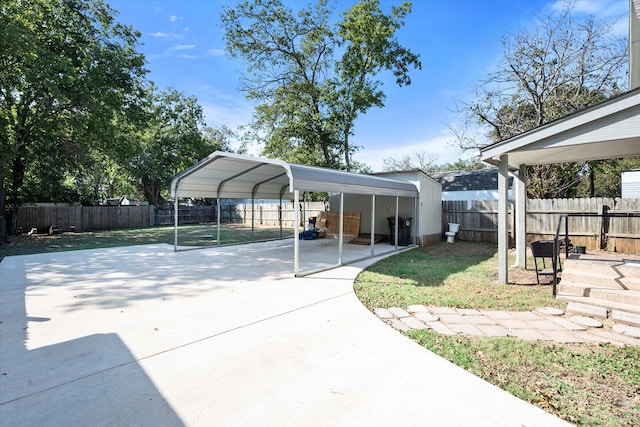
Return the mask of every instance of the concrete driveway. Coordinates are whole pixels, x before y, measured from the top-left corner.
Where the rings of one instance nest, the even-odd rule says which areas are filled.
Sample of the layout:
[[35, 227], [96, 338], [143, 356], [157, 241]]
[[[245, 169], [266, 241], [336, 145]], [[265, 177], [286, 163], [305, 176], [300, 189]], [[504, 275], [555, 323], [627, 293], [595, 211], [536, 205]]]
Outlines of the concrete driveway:
[[152, 245], [10, 257], [0, 263], [0, 425], [5, 426], [258, 426], [422, 425], [445, 426], [542, 426], [565, 425], [558, 419], [489, 384], [428, 351], [381, 322], [358, 301], [352, 290], [353, 279], [371, 260], [301, 278], [291, 277], [292, 240], [173, 253], [170, 245]]

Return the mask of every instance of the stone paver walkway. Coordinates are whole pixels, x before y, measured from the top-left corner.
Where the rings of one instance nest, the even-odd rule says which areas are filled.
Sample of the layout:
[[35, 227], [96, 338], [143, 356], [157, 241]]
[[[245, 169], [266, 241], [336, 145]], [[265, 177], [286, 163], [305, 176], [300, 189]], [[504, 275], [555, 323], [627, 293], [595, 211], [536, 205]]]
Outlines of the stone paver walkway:
[[475, 336], [513, 337], [533, 341], [547, 341], [565, 343], [606, 342], [619, 346], [628, 345], [640, 346], [640, 327], [632, 326], [575, 314], [551, 307], [544, 307], [531, 311], [500, 311], [414, 305], [406, 308], [395, 307], [374, 309], [375, 315], [399, 331], [406, 331], [414, 329], [431, 329], [442, 334], [459, 334]]

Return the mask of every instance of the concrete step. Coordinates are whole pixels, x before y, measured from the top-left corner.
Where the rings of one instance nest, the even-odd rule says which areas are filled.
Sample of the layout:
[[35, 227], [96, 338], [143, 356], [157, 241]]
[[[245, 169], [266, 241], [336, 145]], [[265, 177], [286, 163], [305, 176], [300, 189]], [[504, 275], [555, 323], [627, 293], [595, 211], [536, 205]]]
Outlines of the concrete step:
[[640, 268], [634, 267], [625, 267], [621, 265], [619, 266], [612, 266], [605, 269], [600, 269], [578, 268], [581, 266], [571, 266], [563, 270], [561, 274], [563, 280], [570, 282], [590, 284], [596, 287], [601, 287], [618, 288], [634, 290], [640, 290], [640, 277], [635, 276]]
[[590, 288], [590, 285], [588, 285], [566, 281], [563, 277], [557, 285], [557, 293], [560, 294], [579, 296], [588, 296]]
[[622, 288], [615, 289], [603, 287], [597, 287], [580, 283], [567, 282], [563, 280], [557, 285], [557, 294], [561, 294], [570, 296], [587, 297], [633, 305], [640, 307], [640, 291], [620, 289]]
[[599, 288], [591, 288], [588, 296], [591, 298], [633, 305], [638, 307], [640, 311], [640, 292], [636, 291], [624, 290], [607, 289]]
[[[640, 326], [640, 306], [633, 304], [620, 303], [615, 301], [598, 299], [598, 298], [579, 296], [562, 294], [558, 294], [557, 299], [569, 302], [577, 303], [577, 307], [584, 306], [588, 306], [605, 308], [607, 312], [607, 317], [619, 323], [629, 324], [635, 326]], [[576, 313], [585, 314], [585, 310], [577, 310]], [[592, 311], [596, 312], [597, 308]]]
[[561, 274], [562, 280], [566, 282], [579, 283], [596, 287], [606, 287], [616, 289], [623, 289], [620, 283], [616, 280], [619, 276], [614, 270], [604, 271], [596, 271], [594, 272], [586, 270], [586, 271], [572, 269], [572, 270], [564, 269]]
[[625, 277], [621, 279], [620, 278], [620, 282], [626, 289], [636, 291], [640, 291], [640, 278], [632, 277]]
[[613, 268], [621, 276], [619, 280], [621, 284], [629, 290], [633, 290], [640, 291], [640, 262], [636, 261], [626, 261], [623, 265]]
[[628, 277], [632, 277], [640, 279], [640, 261], [634, 260], [625, 260], [625, 263], [622, 265], [617, 267], [617, 270], [620, 271], [623, 276]]

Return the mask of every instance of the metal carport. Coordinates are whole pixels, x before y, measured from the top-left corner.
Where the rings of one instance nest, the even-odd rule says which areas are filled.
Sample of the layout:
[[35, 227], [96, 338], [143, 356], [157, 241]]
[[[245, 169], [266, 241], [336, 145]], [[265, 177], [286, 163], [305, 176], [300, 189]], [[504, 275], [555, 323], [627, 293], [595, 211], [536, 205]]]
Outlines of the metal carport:
[[[394, 196], [396, 200], [396, 229], [398, 225], [398, 201], [400, 197], [413, 198], [415, 212], [418, 193], [417, 187], [412, 183], [324, 168], [293, 164], [278, 160], [247, 156], [217, 151], [173, 178], [170, 189], [174, 205], [174, 250], [177, 251], [178, 227], [178, 199], [183, 198], [196, 197], [217, 199], [217, 208], [220, 213], [220, 198], [251, 199], [253, 203], [256, 198], [280, 200], [288, 193], [293, 193], [294, 206], [298, 206], [300, 199], [300, 192], [316, 191], [340, 194], [338, 257], [337, 266], [344, 264], [342, 257], [343, 239], [343, 208], [344, 194], [370, 195], [372, 199], [372, 215], [375, 215], [375, 196]], [[296, 276], [310, 273], [300, 271], [299, 226], [294, 228], [294, 272]], [[220, 214], [217, 218], [218, 244], [220, 241]], [[294, 223], [299, 224], [299, 214], [296, 208]], [[371, 256], [375, 256], [373, 238], [371, 244]], [[397, 248], [398, 229], [395, 231]], [[375, 234], [372, 220], [372, 228], [371, 235]]]

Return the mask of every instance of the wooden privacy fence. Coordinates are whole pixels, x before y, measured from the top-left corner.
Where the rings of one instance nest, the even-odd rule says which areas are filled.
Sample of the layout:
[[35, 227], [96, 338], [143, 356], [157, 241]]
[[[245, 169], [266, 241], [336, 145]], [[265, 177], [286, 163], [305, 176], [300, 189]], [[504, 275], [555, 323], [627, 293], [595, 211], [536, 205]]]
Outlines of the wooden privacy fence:
[[[238, 223], [250, 226], [252, 222], [252, 212], [255, 219], [255, 226], [279, 226], [280, 203], [257, 203], [252, 207], [251, 203], [226, 203], [221, 205], [220, 219], [222, 223]], [[212, 223], [217, 221], [216, 212], [217, 206], [180, 206], [178, 211], [180, 224]], [[174, 215], [173, 206], [165, 206], [157, 209], [156, 214], [156, 225], [172, 225], [174, 221]], [[301, 220], [306, 210], [306, 217], [315, 216], [326, 209], [324, 202], [306, 202], [306, 207], [301, 203], [299, 207]], [[282, 202], [282, 225], [286, 228], [293, 228], [294, 220], [294, 210], [292, 202]]]
[[[265, 226], [279, 226], [279, 221], [280, 203], [261, 203], [255, 205], [253, 209], [253, 214], [255, 217], [255, 224]], [[301, 221], [306, 211], [306, 218], [313, 217], [317, 217], [320, 213], [325, 211], [325, 202], [306, 202], [306, 206], [303, 202], [298, 207]], [[282, 225], [286, 228], [294, 228], [294, 217], [295, 211], [293, 202], [282, 202]], [[252, 220], [252, 209], [251, 202], [247, 204], [237, 204], [235, 212], [239, 220], [245, 224], [250, 225]], [[223, 207], [222, 212], [221, 220], [225, 219]]]
[[[569, 237], [574, 245], [582, 245], [592, 250], [601, 249], [626, 253], [640, 253], [640, 217], [606, 217], [607, 213], [625, 214], [640, 213], [640, 199], [602, 198], [582, 198], [580, 199], [531, 199], [527, 201], [527, 210], [526, 225], [527, 241], [549, 239], [553, 238], [561, 215], [572, 214], [593, 214], [605, 216], [587, 217], [569, 217], [568, 222]], [[485, 201], [443, 201], [443, 229], [447, 229], [447, 223], [452, 222], [462, 224], [457, 238], [464, 240], [497, 242], [497, 226], [498, 202], [493, 200]], [[513, 239], [514, 222], [513, 205], [510, 201], [508, 227], [510, 240]]]
[[83, 206], [65, 207], [43, 207], [39, 206], [33, 207], [27, 206], [19, 208], [18, 217], [18, 228], [25, 232], [35, 228], [42, 230], [53, 226], [63, 231], [82, 231], [112, 229], [132, 227], [144, 227], [154, 225], [154, 206], [109, 206], [87, 207]]
[[[189, 224], [212, 223], [216, 221], [216, 207], [209, 205], [207, 206], [180, 206], [178, 210], [179, 220], [178, 218], [179, 224]], [[155, 213], [155, 225], [173, 225], [175, 220], [173, 206], [161, 206], [156, 208]]]
[[[442, 201], [443, 212], [442, 216], [443, 222], [443, 230], [448, 230], [448, 223], [455, 223], [460, 224], [460, 229], [456, 237], [462, 240], [488, 242], [497, 242], [498, 220], [498, 202], [495, 200], [478, 200], [469, 202], [465, 200], [457, 201]], [[513, 226], [512, 203], [510, 203], [508, 228], [511, 241]]]
[[[63, 231], [83, 231], [138, 227], [146, 227], [156, 225], [174, 225], [174, 213], [173, 206], [106, 206], [88, 207], [84, 206], [60, 207], [26, 206], [20, 208], [18, 216], [18, 228], [26, 233], [34, 227], [42, 232], [53, 226]], [[179, 219], [179, 224], [190, 224], [213, 223], [217, 221], [216, 206], [180, 206], [178, 211]], [[240, 223], [250, 225], [252, 220], [251, 203], [247, 204], [222, 204], [221, 209], [221, 222]], [[279, 226], [279, 213], [280, 207], [278, 203], [255, 203], [254, 212], [256, 220], [255, 224], [259, 226]], [[325, 202], [307, 202], [305, 207], [301, 203], [299, 207], [301, 220], [306, 210], [306, 217], [316, 216], [325, 210]], [[292, 202], [282, 202], [282, 209], [283, 227], [293, 228], [294, 218], [294, 208]]]

